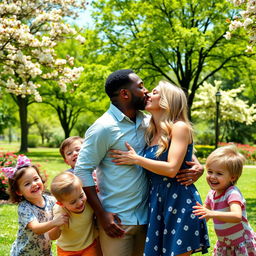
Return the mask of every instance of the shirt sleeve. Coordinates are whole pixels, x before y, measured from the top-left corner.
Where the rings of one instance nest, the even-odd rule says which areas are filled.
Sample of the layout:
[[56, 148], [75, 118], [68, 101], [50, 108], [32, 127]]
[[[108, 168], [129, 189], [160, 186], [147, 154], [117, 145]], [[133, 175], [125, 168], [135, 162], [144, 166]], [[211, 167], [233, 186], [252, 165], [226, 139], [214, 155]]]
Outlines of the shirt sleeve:
[[28, 224], [34, 220], [37, 219], [31, 208], [25, 201], [24, 203], [20, 203], [19, 207], [18, 208], [18, 213], [19, 225], [23, 227], [25, 229]]
[[109, 148], [109, 134], [108, 130], [102, 124], [98, 123], [94, 123], [87, 131], [85, 135], [85, 139], [79, 154], [76, 164], [74, 173], [81, 179], [84, 187], [91, 186], [96, 186], [92, 176], [92, 172], [93, 172], [108, 152]]
[[234, 189], [233, 188], [227, 196], [227, 203], [230, 204], [233, 202], [237, 202], [242, 206], [244, 206], [244, 201], [242, 195], [236, 190]]

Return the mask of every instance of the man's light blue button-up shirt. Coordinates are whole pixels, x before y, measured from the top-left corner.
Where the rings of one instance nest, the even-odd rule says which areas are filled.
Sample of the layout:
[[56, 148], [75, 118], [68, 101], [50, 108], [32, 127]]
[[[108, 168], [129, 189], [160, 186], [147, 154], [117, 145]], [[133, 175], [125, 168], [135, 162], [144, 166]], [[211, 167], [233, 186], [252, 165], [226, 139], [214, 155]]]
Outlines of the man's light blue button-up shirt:
[[126, 141], [134, 148], [137, 153], [142, 155], [143, 150], [145, 146], [144, 132], [148, 124], [148, 117], [141, 112], [137, 112], [136, 123], [132, 121], [117, 108], [111, 104], [109, 109], [88, 129], [85, 135], [85, 139], [78, 158], [75, 168], [75, 173], [82, 181], [84, 186], [94, 186], [92, 175], [93, 170], [97, 168], [97, 176], [99, 191], [99, 197], [105, 210], [110, 212], [117, 213], [119, 217], [124, 225], [141, 225], [147, 223], [148, 199], [148, 180], [145, 172], [141, 167], [134, 165], [116, 165], [111, 161], [114, 159], [109, 156], [111, 149], [117, 149], [127, 151], [125, 144]]

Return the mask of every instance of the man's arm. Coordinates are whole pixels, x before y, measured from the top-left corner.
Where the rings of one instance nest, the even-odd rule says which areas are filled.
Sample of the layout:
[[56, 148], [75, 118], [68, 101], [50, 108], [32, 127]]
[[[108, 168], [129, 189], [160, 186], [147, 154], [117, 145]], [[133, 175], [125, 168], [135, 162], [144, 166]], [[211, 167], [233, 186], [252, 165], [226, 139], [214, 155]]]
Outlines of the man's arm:
[[92, 173], [102, 160], [105, 156], [109, 148], [109, 144], [108, 140], [111, 137], [107, 135], [107, 130], [99, 123], [92, 126], [88, 129], [86, 133], [84, 142], [80, 151], [75, 168], [75, 173], [82, 181], [84, 190], [87, 196], [88, 203], [90, 204], [96, 215], [98, 220], [105, 231], [109, 236], [114, 237], [119, 237], [123, 235], [124, 231], [119, 225], [121, 222], [115, 213], [106, 212], [103, 207], [97, 195], [93, 178]]
[[188, 169], [183, 169], [179, 171], [176, 177], [177, 181], [186, 186], [190, 185], [197, 181], [202, 175], [204, 171], [204, 169], [202, 165], [199, 162], [196, 156], [194, 154], [192, 157], [192, 161], [190, 162], [186, 162], [187, 166], [188, 165], [192, 167]]
[[108, 235], [111, 237], [120, 237], [124, 234], [124, 230], [120, 227], [121, 221], [115, 213], [107, 212], [104, 209], [97, 195], [96, 189], [94, 185], [89, 187], [83, 187], [84, 190], [87, 196], [87, 200], [89, 204], [90, 204], [94, 211], [98, 220], [99, 220], [100, 224]]

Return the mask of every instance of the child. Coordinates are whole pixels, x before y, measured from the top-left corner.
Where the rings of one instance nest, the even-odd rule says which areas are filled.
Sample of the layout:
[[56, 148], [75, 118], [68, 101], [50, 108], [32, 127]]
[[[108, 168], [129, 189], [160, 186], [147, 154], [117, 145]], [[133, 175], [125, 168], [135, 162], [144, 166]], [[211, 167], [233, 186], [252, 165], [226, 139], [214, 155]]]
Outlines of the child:
[[57, 252], [59, 256], [72, 255], [77, 255], [86, 256], [84, 255], [96, 256], [97, 254], [96, 232], [95, 231], [93, 216], [93, 211], [87, 202], [85, 194], [82, 188], [82, 184], [79, 178], [70, 172], [63, 172], [54, 178], [51, 185], [51, 191], [57, 200], [57, 203], [54, 207], [54, 217], [67, 213], [69, 216], [69, 223], [60, 227], [55, 228], [49, 232], [49, 237], [53, 240], [57, 239]]
[[244, 158], [237, 150], [235, 146], [225, 146], [217, 149], [210, 154], [206, 161], [207, 175], [206, 179], [212, 190], [208, 193], [204, 207], [198, 203], [194, 207], [194, 214], [201, 217], [199, 217], [200, 219], [204, 218], [208, 219], [212, 218], [214, 222], [215, 231], [217, 235], [218, 239], [214, 249], [214, 255], [221, 256], [241, 255], [256, 256], [256, 236], [249, 224], [247, 218], [245, 200], [238, 188], [234, 185], [237, 181], [242, 173]]
[[68, 221], [68, 217], [64, 214], [53, 220], [52, 219], [52, 211], [55, 201], [53, 197], [43, 194], [44, 190], [44, 181], [41, 176], [37, 167], [31, 164], [31, 161], [25, 156], [19, 154], [16, 167], [1, 168], [8, 178], [10, 199], [14, 203], [18, 203], [19, 228], [17, 237], [11, 248], [11, 256], [22, 255], [30, 256], [43, 255], [47, 256], [51, 255], [51, 242], [47, 233], [52, 228], [62, 225]]
[[81, 137], [77, 136], [72, 136], [66, 139], [62, 142], [59, 150], [61, 154], [64, 159], [65, 163], [68, 164], [71, 168], [66, 171], [74, 172], [74, 170], [75, 164], [80, 150], [83, 142], [83, 140]]
[[[77, 136], [73, 136], [69, 137], [62, 142], [59, 150], [66, 164], [70, 165], [71, 168], [66, 171], [68, 171], [72, 173], [74, 173], [74, 169], [77, 159], [77, 158], [83, 142], [83, 140], [81, 137]], [[94, 170], [93, 175], [92, 173], [96, 188], [96, 191], [98, 191], [97, 180], [96, 174], [96, 170]]]

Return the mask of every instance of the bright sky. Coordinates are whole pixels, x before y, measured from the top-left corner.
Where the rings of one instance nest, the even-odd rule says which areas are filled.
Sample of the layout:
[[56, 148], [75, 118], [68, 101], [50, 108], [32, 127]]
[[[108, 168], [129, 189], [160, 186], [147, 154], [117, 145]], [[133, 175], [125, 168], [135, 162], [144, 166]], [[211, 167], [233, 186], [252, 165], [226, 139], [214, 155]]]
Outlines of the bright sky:
[[68, 17], [67, 21], [72, 24], [76, 24], [80, 27], [86, 27], [90, 26], [90, 28], [93, 24], [93, 22], [91, 16], [92, 9], [91, 5], [87, 5], [87, 9], [83, 12], [82, 13], [81, 11], [79, 16], [76, 20], [70, 19]]

